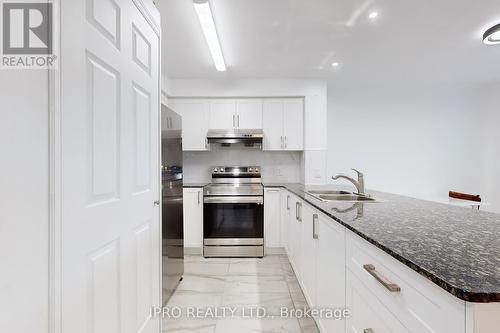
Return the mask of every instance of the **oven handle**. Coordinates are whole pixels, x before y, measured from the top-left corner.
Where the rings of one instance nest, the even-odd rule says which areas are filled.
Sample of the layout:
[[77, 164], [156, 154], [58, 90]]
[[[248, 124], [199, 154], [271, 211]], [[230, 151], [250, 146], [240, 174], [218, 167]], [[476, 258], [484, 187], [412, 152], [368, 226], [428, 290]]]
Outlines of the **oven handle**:
[[226, 196], [210, 197], [204, 196], [204, 203], [250, 203], [263, 204], [263, 196]]

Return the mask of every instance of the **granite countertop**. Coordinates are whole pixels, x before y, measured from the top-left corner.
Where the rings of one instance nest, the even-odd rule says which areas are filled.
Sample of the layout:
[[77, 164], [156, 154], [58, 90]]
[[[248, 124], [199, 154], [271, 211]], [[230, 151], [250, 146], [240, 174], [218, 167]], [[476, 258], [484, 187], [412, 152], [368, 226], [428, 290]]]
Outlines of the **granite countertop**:
[[311, 189], [332, 189], [332, 186], [318, 186], [308, 187], [298, 184], [285, 184], [267, 183], [265, 187], [284, 187], [318, 209], [404, 264], [462, 300], [481, 303], [492, 302], [500, 302], [500, 215], [492, 213], [380, 192], [368, 191], [369, 194], [381, 202], [358, 203], [338, 202], [323, 202], [304, 192]]

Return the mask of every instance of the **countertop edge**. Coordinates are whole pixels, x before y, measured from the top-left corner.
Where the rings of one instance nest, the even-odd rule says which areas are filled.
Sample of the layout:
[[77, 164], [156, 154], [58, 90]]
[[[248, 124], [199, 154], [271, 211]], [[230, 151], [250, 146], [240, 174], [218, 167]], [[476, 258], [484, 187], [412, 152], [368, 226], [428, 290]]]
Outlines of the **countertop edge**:
[[314, 207], [333, 220], [383, 251], [392, 257], [449, 293], [454, 296], [464, 301], [474, 303], [483, 303], [500, 302], [500, 293], [484, 293], [464, 290], [452, 285], [444, 280], [436, 276], [431, 272], [423, 268], [393, 251], [389, 248], [381, 244], [369, 236], [361, 232], [325, 210], [304, 196], [304, 192], [297, 191], [286, 184], [276, 184], [268, 185], [264, 184], [264, 188], [283, 188], [298, 196], [303, 200]]

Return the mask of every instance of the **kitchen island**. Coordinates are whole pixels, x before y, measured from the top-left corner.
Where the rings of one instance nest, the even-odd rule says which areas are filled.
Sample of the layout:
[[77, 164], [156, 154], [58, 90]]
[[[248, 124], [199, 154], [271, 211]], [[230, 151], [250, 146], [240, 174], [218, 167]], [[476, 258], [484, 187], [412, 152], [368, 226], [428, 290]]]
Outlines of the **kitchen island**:
[[[412, 315], [412, 311], [402, 296], [406, 290], [417, 286], [431, 289], [422, 292], [421, 300], [435, 303], [437, 297], [443, 296], [446, 301], [438, 306], [444, 306], [450, 301], [450, 307], [456, 307], [453, 315], [442, 317], [442, 321], [462, 319], [464, 323], [455, 330], [469, 333], [498, 332], [500, 311], [500, 215], [466, 208], [443, 204], [375, 191], [367, 192], [376, 202], [355, 202], [323, 201], [307, 192], [311, 190], [330, 190], [333, 186], [320, 186], [306, 187], [300, 184], [263, 184], [268, 188], [281, 188], [286, 199], [285, 211], [290, 211], [290, 196], [295, 197], [297, 208], [294, 217], [281, 224], [288, 228], [293, 227], [295, 220], [302, 222], [301, 231], [307, 236], [301, 240], [303, 246], [313, 246], [315, 251], [318, 246], [307, 238], [310, 228], [317, 241], [317, 215], [321, 215], [320, 220], [343, 227], [346, 233], [345, 256], [346, 275], [348, 280], [350, 270], [355, 277], [357, 260], [368, 260], [373, 252], [375, 261], [380, 251], [382, 270], [385, 275], [396, 280], [401, 277], [401, 283], [405, 285], [405, 276], [415, 283], [399, 292], [389, 291], [388, 308], [399, 303], [399, 307], [408, 307], [408, 311], [402, 311], [402, 316], [408, 315], [408, 319], [400, 318], [397, 307], [392, 312], [409, 332], [447, 332], [440, 323], [425, 322], [425, 314]], [[371, 263], [362, 262], [359, 268], [362, 280], [367, 272], [379, 279], [378, 272], [370, 271]], [[312, 210], [313, 216], [310, 220], [302, 217], [302, 203]], [[299, 265], [311, 268], [308, 258], [302, 258], [300, 264], [292, 263], [295, 269], [300, 270]], [[372, 292], [383, 304], [386, 290], [376, 290]], [[429, 281], [446, 292], [450, 298], [427, 285]], [[316, 289], [308, 299], [312, 304], [320, 291]], [[427, 331], [411, 321], [423, 321]], [[398, 272], [399, 266], [404, 264], [403, 273]], [[357, 243], [361, 249], [357, 258]], [[374, 280], [371, 275], [365, 284]], [[316, 264], [315, 270], [322, 269]], [[288, 244], [294, 240], [287, 238]]]

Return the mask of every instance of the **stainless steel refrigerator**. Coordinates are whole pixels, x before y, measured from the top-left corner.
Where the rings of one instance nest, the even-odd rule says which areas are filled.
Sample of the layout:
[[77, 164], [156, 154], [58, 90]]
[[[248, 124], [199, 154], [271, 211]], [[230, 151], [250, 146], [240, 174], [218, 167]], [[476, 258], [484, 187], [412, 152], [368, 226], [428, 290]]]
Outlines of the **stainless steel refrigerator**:
[[182, 159], [183, 161], [181, 136], [182, 128], [182, 118], [172, 110], [162, 104], [161, 113], [161, 143], [162, 163], [161, 167], [162, 189], [162, 287], [162, 302], [164, 306], [177, 287], [182, 278], [184, 271], [183, 217], [183, 182]]

